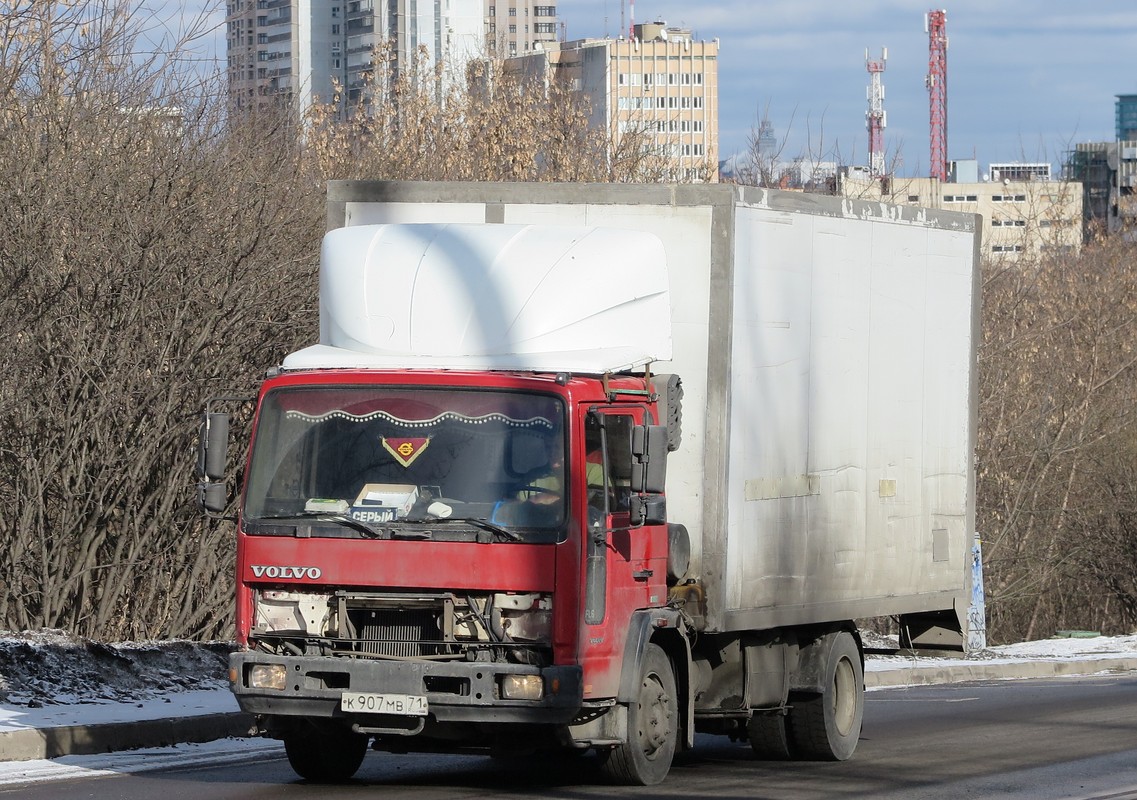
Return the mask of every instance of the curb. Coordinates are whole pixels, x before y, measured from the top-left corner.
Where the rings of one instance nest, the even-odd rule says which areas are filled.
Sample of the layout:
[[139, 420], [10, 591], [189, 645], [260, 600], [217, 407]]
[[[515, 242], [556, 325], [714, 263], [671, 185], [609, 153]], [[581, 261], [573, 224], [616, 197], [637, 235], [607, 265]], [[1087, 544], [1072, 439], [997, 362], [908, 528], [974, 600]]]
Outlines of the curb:
[[912, 666], [866, 671], [864, 675], [865, 688], [892, 688], [970, 682], [1072, 676], [1086, 676], [1098, 674], [1137, 671], [1137, 658], [1105, 658], [1083, 661], [1037, 661], [1006, 663], [962, 662], [938, 666]]
[[181, 743], [214, 741], [222, 738], [247, 736], [253, 722], [252, 715], [235, 712], [103, 724], [62, 726], [37, 729], [33, 728], [0, 733], [0, 761], [20, 761], [55, 758], [66, 755], [88, 755], [143, 748], [163, 747]]

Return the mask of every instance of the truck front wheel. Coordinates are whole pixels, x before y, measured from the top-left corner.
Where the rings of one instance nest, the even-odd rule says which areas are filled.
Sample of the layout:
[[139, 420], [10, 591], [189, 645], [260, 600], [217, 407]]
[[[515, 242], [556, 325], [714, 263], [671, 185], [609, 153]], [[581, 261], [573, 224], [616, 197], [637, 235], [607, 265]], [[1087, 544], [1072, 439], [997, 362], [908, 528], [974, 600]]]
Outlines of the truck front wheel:
[[843, 631], [832, 635], [823, 675], [823, 691], [819, 694], [797, 695], [791, 698], [792, 705], [788, 719], [788, 727], [794, 755], [807, 760], [846, 760], [853, 754], [860, 736], [863, 714], [863, 668], [859, 650], [851, 634]]
[[304, 779], [319, 783], [336, 783], [348, 780], [357, 772], [367, 751], [368, 737], [354, 733], [342, 727], [315, 726], [296, 729], [287, 733], [283, 738], [287, 758], [294, 771]]
[[643, 654], [637, 696], [628, 706], [628, 741], [612, 749], [599, 753], [601, 769], [611, 780], [628, 785], [655, 785], [663, 781], [669, 772], [676, 746], [678, 729], [677, 694], [673, 667], [665, 652], [657, 645], [647, 644]]

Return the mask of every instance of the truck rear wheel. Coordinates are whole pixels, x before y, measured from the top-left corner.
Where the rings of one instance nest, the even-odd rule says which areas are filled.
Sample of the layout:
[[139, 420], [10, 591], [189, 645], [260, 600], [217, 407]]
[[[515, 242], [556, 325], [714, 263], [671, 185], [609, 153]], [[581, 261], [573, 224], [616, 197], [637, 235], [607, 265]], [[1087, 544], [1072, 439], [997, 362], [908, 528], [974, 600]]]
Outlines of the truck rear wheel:
[[637, 695], [628, 708], [628, 741], [612, 749], [599, 753], [601, 770], [612, 780], [626, 785], [655, 785], [663, 781], [669, 772], [677, 743], [678, 723], [676, 682], [672, 665], [662, 648], [649, 643], [644, 650]]
[[863, 715], [863, 667], [858, 647], [851, 634], [843, 631], [832, 635], [823, 673], [823, 691], [819, 694], [797, 695], [793, 697], [787, 725], [793, 750], [797, 757], [809, 760], [846, 760], [854, 753], [860, 734]]
[[321, 783], [336, 783], [348, 780], [357, 772], [367, 751], [368, 737], [354, 733], [341, 727], [334, 728], [321, 726], [290, 731], [283, 739], [288, 761], [296, 773], [306, 780]]
[[783, 761], [791, 759], [791, 749], [785, 714], [780, 713], [766, 714], [755, 713], [747, 723], [747, 735], [755, 756], [760, 760]]

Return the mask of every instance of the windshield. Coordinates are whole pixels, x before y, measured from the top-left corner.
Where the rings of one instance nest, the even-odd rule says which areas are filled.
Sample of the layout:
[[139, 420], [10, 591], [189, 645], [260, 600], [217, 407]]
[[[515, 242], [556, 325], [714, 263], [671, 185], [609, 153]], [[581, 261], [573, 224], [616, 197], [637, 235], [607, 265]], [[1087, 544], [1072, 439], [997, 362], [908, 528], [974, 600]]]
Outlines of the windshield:
[[543, 541], [559, 539], [565, 523], [563, 403], [556, 397], [518, 392], [396, 387], [336, 387], [276, 388], [264, 398], [256, 433], [244, 507], [245, 520], [280, 520], [295, 517], [345, 519], [375, 527], [378, 532], [416, 523], [472, 520], [528, 535], [514, 538]]

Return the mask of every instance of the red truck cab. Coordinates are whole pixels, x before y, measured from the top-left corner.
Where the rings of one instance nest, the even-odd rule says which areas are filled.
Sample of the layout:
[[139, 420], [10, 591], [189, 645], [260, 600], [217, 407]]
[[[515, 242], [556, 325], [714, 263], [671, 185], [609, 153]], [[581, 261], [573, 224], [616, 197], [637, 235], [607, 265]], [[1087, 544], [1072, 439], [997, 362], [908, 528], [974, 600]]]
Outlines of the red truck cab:
[[[680, 624], [668, 601], [668, 528], [663, 517], [662, 478], [644, 464], [649, 437], [657, 436], [657, 463], [667, 450], [651, 383], [636, 377], [599, 378], [502, 372], [323, 370], [279, 374], [265, 382], [258, 401], [238, 523], [237, 570], [237, 639], [242, 648], [232, 659], [231, 682], [242, 709], [256, 715], [263, 729], [282, 738], [296, 770], [311, 777], [342, 777], [354, 772], [370, 738], [375, 749], [418, 750], [450, 749], [523, 750], [537, 745], [585, 748], [615, 738], [601, 726], [577, 728], [620, 696], [625, 656], [636, 629]], [[669, 742], [673, 748], [679, 714], [672, 701]]]

